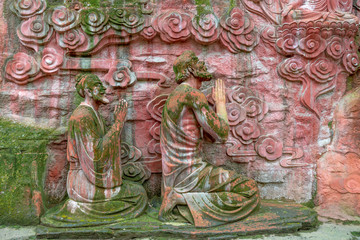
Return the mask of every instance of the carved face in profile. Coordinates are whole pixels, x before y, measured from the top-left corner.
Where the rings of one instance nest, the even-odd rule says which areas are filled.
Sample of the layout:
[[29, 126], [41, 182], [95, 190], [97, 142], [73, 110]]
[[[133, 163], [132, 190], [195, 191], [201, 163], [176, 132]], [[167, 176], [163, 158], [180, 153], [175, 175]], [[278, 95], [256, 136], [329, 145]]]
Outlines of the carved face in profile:
[[105, 104], [109, 103], [109, 100], [105, 97], [106, 89], [100, 80], [98, 82], [94, 83], [94, 84], [91, 89], [90, 87], [89, 89], [91, 93], [91, 97], [96, 101]]
[[84, 73], [86, 74], [78, 74], [76, 77], [76, 89], [79, 95], [84, 98], [86, 94], [86, 96], [94, 99], [97, 103], [101, 103], [105, 104], [109, 103], [109, 101], [105, 96], [105, 91], [106, 89], [100, 79], [94, 74], [88, 73]]
[[200, 61], [193, 51], [185, 51], [178, 57], [174, 63], [174, 64], [173, 68], [176, 76], [175, 81], [179, 84], [185, 81], [189, 78], [190, 74], [194, 76], [197, 79], [201, 81], [209, 81], [213, 77], [211, 73], [208, 72], [206, 67], [204, 61]]
[[194, 77], [202, 81], [208, 81], [212, 79], [212, 74], [207, 71], [207, 67], [205, 66], [205, 62], [203, 61], [199, 61], [197, 57], [197, 62], [194, 63], [190, 68], [191, 68], [190, 72], [192, 73]]

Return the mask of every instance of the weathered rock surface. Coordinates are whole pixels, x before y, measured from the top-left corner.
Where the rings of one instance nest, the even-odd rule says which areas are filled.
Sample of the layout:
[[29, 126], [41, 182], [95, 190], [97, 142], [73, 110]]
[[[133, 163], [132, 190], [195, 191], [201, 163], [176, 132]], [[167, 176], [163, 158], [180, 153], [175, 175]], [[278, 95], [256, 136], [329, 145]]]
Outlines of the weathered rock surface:
[[315, 227], [317, 223], [316, 212], [299, 204], [293, 203], [270, 201], [264, 201], [260, 209], [252, 215], [241, 221], [211, 228], [196, 228], [187, 223], [164, 223], [157, 220], [158, 206], [154, 201], [152, 207], [148, 210], [147, 214], [138, 218], [131, 220], [127, 220], [118, 224], [111, 225], [103, 227], [83, 228], [50, 228], [43, 226], [37, 227], [37, 238], [49, 238], [53, 239], [64, 238], [73, 238], [106, 239], [117, 238], [126, 239], [146, 237], [158, 237], [202, 239], [210, 237], [214, 238], [218, 237], [222, 239], [233, 239], [239, 236], [269, 233], [284, 233], [295, 232]]
[[334, 114], [334, 120], [332, 125], [334, 130], [334, 136], [331, 144], [328, 148], [328, 151], [318, 160], [317, 171], [318, 187], [317, 198], [319, 206], [317, 208], [318, 213], [322, 216], [336, 219], [358, 221], [360, 220], [360, 128], [360, 86], [345, 95], [339, 102]]

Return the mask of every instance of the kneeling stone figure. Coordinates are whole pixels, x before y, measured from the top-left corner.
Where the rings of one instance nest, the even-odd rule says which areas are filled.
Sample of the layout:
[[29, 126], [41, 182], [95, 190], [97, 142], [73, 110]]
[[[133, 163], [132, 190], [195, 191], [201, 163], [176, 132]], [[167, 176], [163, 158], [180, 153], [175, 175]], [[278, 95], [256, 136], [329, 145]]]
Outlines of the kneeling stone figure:
[[127, 110], [127, 102], [124, 100], [120, 100], [119, 104], [115, 109], [115, 122], [107, 132], [104, 121], [98, 112], [98, 108], [100, 104], [106, 104], [110, 102], [105, 96], [105, 88], [98, 77], [93, 74], [83, 74], [77, 76], [77, 82], [76, 87], [78, 94], [86, 99], [76, 108], [71, 116], [68, 125], [68, 135], [67, 158], [70, 164], [67, 181], [67, 190], [69, 198], [64, 205], [50, 210], [41, 220], [43, 224], [55, 227], [68, 227], [91, 226], [114, 223], [121, 221], [127, 218], [135, 218], [144, 212], [147, 204], [147, 195], [145, 190], [141, 184], [122, 179], [120, 143], [120, 136]]
[[174, 62], [174, 71], [176, 75], [176, 82], [180, 84], [169, 96], [163, 109], [160, 137], [161, 141], [162, 163], [162, 203], [159, 214], [159, 219], [163, 221], [185, 220], [193, 224], [197, 227], [210, 227], [240, 220], [254, 211], [260, 203], [259, 192], [255, 181], [231, 171], [210, 164], [203, 160], [202, 147], [202, 131], [205, 131], [217, 140], [226, 141], [228, 134], [229, 128], [225, 104], [226, 100], [224, 83], [220, 80], [216, 80], [213, 95], [216, 107], [216, 114], [210, 107], [204, 94], [199, 91], [202, 81], [209, 81], [213, 77], [206, 69], [204, 62], [200, 61], [192, 51], [186, 51]]

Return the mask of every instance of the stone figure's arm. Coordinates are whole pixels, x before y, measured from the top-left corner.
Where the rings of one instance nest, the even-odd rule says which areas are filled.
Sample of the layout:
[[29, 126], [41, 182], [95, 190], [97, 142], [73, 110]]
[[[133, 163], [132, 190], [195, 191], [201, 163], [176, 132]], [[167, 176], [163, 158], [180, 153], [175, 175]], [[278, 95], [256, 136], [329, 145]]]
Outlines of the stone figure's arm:
[[110, 188], [121, 185], [122, 181], [121, 176], [122, 172], [121, 169], [120, 136], [126, 114], [127, 104], [121, 101], [115, 112], [115, 123], [111, 126], [109, 130], [105, 135], [101, 135], [99, 129], [100, 127], [97, 123], [96, 116], [94, 116], [89, 112], [80, 114], [76, 120], [76, 125], [73, 129], [74, 133], [72, 137], [76, 143], [76, 150], [81, 167], [88, 180], [93, 184], [99, 187]]
[[[114, 114], [115, 116], [115, 121], [108, 131], [103, 137], [98, 139], [95, 149], [94, 160], [94, 170], [98, 173], [102, 173], [104, 174], [111, 170], [111, 187], [117, 186], [122, 183], [121, 157], [120, 152], [121, 148], [120, 143], [120, 137], [121, 133], [125, 120], [127, 109], [127, 103], [125, 100], [121, 100], [118, 106], [116, 106]], [[95, 185], [102, 187], [109, 187], [107, 182], [107, 186], [103, 186], [103, 181], [102, 181]]]
[[192, 108], [199, 123], [205, 131], [209, 134], [214, 138], [219, 141], [225, 142], [227, 139], [229, 130], [229, 126], [227, 121], [227, 117], [224, 119], [212, 110], [208, 103], [208, 102], [204, 94], [196, 90], [191, 93], [192, 98], [191, 102]]

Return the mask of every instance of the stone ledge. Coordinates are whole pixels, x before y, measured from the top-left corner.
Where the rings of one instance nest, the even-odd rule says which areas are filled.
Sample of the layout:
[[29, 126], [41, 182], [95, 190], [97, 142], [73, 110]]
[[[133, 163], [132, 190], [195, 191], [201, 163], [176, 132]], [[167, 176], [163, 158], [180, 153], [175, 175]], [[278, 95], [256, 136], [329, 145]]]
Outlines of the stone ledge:
[[232, 223], [212, 228], [197, 228], [187, 223], [176, 223], [178, 222], [164, 223], [156, 220], [157, 208], [149, 208], [146, 214], [138, 218], [124, 221], [119, 223], [105, 226], [82, 228], [51, 228], [44, 226], [39, 226], [36, 231], [37, 238], [41, 239], [45, 238], [56, 239], [82, 238], [91, 239], [109, 239], [113, 238], [118, 239], [129, 239], [139, 237], [157, 237], [180, 238], [192, 238], [201, 239], [205, 238], [218, 239], [222, 239], [231, 238], [248, 235], [263, 234], [288, 233], [311, 228], [316, 226], [317, 222], [317, 216], [315, 211], [299, 204], [276, 201], [269, 201], [263, 200], [261, 207], [257, 212], [242, 221]]

